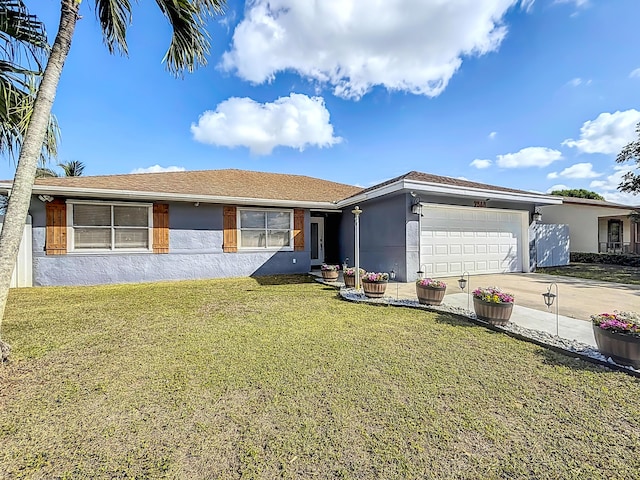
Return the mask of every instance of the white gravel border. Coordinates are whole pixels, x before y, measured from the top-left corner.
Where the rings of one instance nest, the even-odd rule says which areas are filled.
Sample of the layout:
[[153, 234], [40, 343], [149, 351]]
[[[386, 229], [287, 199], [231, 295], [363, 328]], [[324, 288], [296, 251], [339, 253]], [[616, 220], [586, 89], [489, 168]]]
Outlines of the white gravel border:
[[375, 299], [369, 298], [352, 288], [346, 288], [339, 285], [323, 282], [319, 282], [340, 288], [339, 293], [340, 297], [347, 301], [389, 306], [406, 307], [453, 314], [469, 318], [474, 322], [505, 333], [531, 341], [542, 346], [546, 346], [566, 355], [579, 358], [631, 374], [640, 377], [640, 369], [636, 369], [630, 366], [619, 365], [610, 358], [603, 355], [594, 347], [576, 340], [563, 338], [546, 332], [523, 327], [511, 322], [503, 326], [491, 325], [477, 318], [474, 312], [465, 309], [444, 304], [437, 306], [419, 304], [418, 300], [402, 299], [396, 299], [392, 297], [386, 297]]

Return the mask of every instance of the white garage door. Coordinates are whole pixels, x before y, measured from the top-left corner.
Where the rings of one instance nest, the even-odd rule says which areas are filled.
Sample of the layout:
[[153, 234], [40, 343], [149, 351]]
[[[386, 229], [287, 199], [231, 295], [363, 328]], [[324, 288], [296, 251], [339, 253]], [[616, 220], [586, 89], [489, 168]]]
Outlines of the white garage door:
[[428, 275], [440, 276], [461, 274], [466, 271], [472, 274], [518, 272], [522, 271], [521, 249], [523, 230], [523, 213], [516, 211], [482, 208], [424, 205], [422, 209], [421, 228], [421, 268]]

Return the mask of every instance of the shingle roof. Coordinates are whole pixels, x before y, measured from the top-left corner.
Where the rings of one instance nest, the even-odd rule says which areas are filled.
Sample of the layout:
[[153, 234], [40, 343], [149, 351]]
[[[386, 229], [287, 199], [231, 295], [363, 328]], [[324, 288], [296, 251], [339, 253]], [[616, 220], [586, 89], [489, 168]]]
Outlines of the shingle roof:
[[318, 202], [333, 202], [352, 195], [362, 190], [358, 187], [305, 176], [270, 173], [232, 169], [222, 170], [211, 170], [96, 176], [40, 178], [35, 181], [36, 185], [121, 191], [173, 193], [177, 194], [283, 200]]
[[606, 207], [610, 208], [633, 209], [639, 209], [640, 206], [635, 206], [619, 204], [601, 200], [591, 199], [576, 197], [567, 197], [563, 197], [563, 203], [576, 204], [595, 206]]
[[396, 182], [400, 180], [411, 180], [420, 182], [440, 184], [451, 185], [479, 189], [499, 191], [531, 195], [533, 192], [480, 183], [461, 179], [424, 173], [415, 171], [412, 171], [389, 180], [365, 189], [352, 195], [353, 196], [358, 194], [365, 193]]

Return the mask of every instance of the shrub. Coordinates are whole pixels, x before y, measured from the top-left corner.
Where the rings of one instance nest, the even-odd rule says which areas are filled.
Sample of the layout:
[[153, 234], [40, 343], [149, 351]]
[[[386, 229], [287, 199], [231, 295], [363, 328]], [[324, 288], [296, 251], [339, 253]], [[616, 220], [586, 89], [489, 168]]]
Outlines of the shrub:
[[570, 252], [570, 263], [588, 263], [605, 264], [627, 266], [640, 267], [640, 255], [622, 254], [594, 253], [575, 252]]

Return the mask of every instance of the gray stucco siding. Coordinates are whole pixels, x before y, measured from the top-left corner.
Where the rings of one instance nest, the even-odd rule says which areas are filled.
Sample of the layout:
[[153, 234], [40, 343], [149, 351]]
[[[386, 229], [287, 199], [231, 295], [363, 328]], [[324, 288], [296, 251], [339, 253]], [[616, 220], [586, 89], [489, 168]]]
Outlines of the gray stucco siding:
[[[399, 280], [406, 278], [406, 217], [405, 213], [406, 195], [402, 194], [390, 197], [385, 197], [360, 203], [359, 206], [363, 212], [360, 216], [360, 266], [368, 271], [389, 272], [394, 269], [397, 271]], [[351, 212], [352, 206], [343, 211], [341, 227], [342, 253], [343, 258], [349, 257], [349, 265], [354, 265], [354, 216]]]
[[[414, 281], [418, 276], [417, 272], [420, 268], [420, 219], [417, 214], [410, 213], [414, 199], [409, 192], [362, 202], [359, 205], [363, 212], [360, 217], [360, 266], [370, 271], [390, 271], [395, 268], [398, 281]], [[353, 205], [343, 210], [341, 229], [341, 254], [343, 258], [349, 257], [349, 265], [354, 265], [354, 217], [351, 212]], [[449, 197], [430, 195], [420, 195], [420, 202], [425, 203], [473, 207], [474, 198]], [[528, 211], [531, 215], [534, 210], [533, 204], [503, 201], [489, 200], [486, 207], [491, 208]]]
[[[169, 204], [169, 254], [139, 253], [83, 253], [71, 252], [64, 255], [45, 255], [46, 216], [44, 204], [34, 197], [30, 211], [33, 218], [33, 273], [34, 285], [91, 285], [98, 284], [252, 276], [287, 273], [304, 273], [310, 270], [310, 258], [309, 237], [305, 234], [305, 249], [301, 251], [246, 251], [240, 250], [236, 253], [223, 253], [223, 205], [203, 204], [195, 208], [193, 203], [173, 202]], [[309, 212], [305, 211], [305, 232], [309, 232]]]

